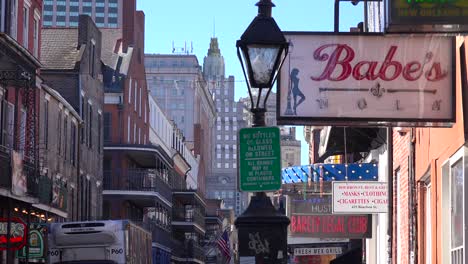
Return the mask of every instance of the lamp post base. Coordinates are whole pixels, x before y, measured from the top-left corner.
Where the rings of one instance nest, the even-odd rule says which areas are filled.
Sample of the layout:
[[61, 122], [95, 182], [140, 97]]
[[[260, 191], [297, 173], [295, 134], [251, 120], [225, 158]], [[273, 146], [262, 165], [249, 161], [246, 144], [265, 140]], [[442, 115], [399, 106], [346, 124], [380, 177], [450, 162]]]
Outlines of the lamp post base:
[[276, 210], [272, 203], [270, 198], [263, 192], [258, 192], [253, 196], [247, 209], [235, 220], [235, 225], [238, 230], [239, 252], [239, 256], [255, 256], [256, 263], [281, 264], [287, 263], [287, 227], [290, 222], [289, 218]]

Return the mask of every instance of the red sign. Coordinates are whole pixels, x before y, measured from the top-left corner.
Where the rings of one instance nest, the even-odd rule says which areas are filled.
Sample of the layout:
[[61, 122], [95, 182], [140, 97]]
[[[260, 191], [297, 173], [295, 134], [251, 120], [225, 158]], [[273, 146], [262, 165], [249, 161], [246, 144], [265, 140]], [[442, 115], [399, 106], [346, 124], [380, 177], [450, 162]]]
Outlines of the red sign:
[[300, 236], [317, 237], [348, 238], [370, 238], [372, 233], [371, 230], [372, 225], [371, 222], [371, 215], [292, 215], [289, 220], [291, 220], [290, 229], [291, 236], [296, 237]]
[[[25, 246], [26, 242], [27, 227], [25, 223], [18, 217], [14, 217], [10, 218], [0, 218], [0, 250], [17, 250], [21, 249]], [[10, 235], [8, 238], [8, 222], [10, 222]]]

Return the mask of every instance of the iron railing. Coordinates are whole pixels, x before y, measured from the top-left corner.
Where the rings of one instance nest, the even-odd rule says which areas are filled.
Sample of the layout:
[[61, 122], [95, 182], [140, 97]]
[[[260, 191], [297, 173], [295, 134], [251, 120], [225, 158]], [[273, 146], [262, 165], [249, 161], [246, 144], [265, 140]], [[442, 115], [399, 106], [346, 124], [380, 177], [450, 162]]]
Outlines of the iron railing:
[[172, 201], [172, 192], [171, 188], [169, 184], [163, 177], [162, 173], [155, 169], [129, 169], [125, 170], [115, 169], [113, 170], [104, 170], [104, 190], [111, 190], [134, 191], [156, 192], [160, 194], [169, 201]]
[[199, 213], [199, 209], [195, 208], [188, 209], [184, 208], [172, 208], [172, 221], [187, 222], [191, 222], [197, 224], [202, 227], [204, 228], [205, 226], [205, 220], [204, 216], [200, 211]]
[[196, 241], [188, 239], [182, 242], [178, 240], [174, 239], [172, 239], [172, 255], [173, 255], [180, 258], [191, 258], [203, 261], [205, 260], [205, 253], [203, 249]]

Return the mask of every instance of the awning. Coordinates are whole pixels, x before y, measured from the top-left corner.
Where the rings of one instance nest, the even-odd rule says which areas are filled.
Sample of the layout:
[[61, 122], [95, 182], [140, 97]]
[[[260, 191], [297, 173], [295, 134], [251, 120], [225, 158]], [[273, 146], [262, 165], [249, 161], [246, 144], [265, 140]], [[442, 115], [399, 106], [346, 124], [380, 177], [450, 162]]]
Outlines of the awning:
[[338, 164], [324, 164], [320, 163], [318, 164], [305, 165], [299, 166], [287, 167], [282, 170], [282, 184], [294, 183], [319, 182], [321, 178], [323, 181], [378, 181], [378, 163], [360, 163]]
[[[327, 127], [326, 129], [322, 129], [320, 139], [319, 155], [318, 162], [322, 162], [330, 156], [344, 154], [345, 150], [349, 154], [364, 152], [368, 152], [379, 147], [385, 143], [386, 139], [386, 128], [367, 128], [345, 127]], [[346, 146], [345, 143], [345, 130], [346, 132]]]

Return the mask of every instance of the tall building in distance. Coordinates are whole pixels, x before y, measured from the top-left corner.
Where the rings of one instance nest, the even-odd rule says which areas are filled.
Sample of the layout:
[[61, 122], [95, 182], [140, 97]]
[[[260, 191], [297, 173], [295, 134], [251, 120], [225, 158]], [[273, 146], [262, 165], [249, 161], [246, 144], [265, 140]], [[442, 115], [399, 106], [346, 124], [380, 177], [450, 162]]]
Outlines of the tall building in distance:
[[245, 127], [245, 123], [243, 119], [243, 106], [234, 100], [234, 87], [235, 81], [234, 76], [225, 77], [225, 62], [218, 45], [218, 38], [211, 38], [207, 55], [204, 59], [203, 68], [203, 76], [214, 98], [217, 111], [216, 123], [213, 129], [214, 144], [213, 145], [212, 173], [207, 180], [207, 197], [215, 199], [223, 199], [227, 208], [234, 209], [236, 215], [241, 214], [246, 204], [246, 195], [238, 191], [237, 184], [237, 136], [240, 128]]
[[197, 179], [198, 190], [205, 195], [205, 181], [207, 176], [211, 175], [212, 149], [213, 138], [212, 133], [216, 112], [212, 96], [204, 79], [200, 65], [196, 56], [189, 54], [145, 54], [145, 65], [148, 88], [159, 106], [166, 114], [169, 119], [173, 120], [184, 136], [184, 142], [188, 148], [195, 156], [200, 155], [200, 162]]
[[94, 21], [98, 28], [121, 28], [122, 20], [123, 0], [45, 0], [43, 4], [43, 27], [78, 27], [79, 17], [80, 14], [85, 14], [90, 16]]
[[297, 166], [301, 165], [301, 142], [296, 139], [296, 127], [280, 127], [281, 150], [281, 165], [284, 169], [284, 167]]

